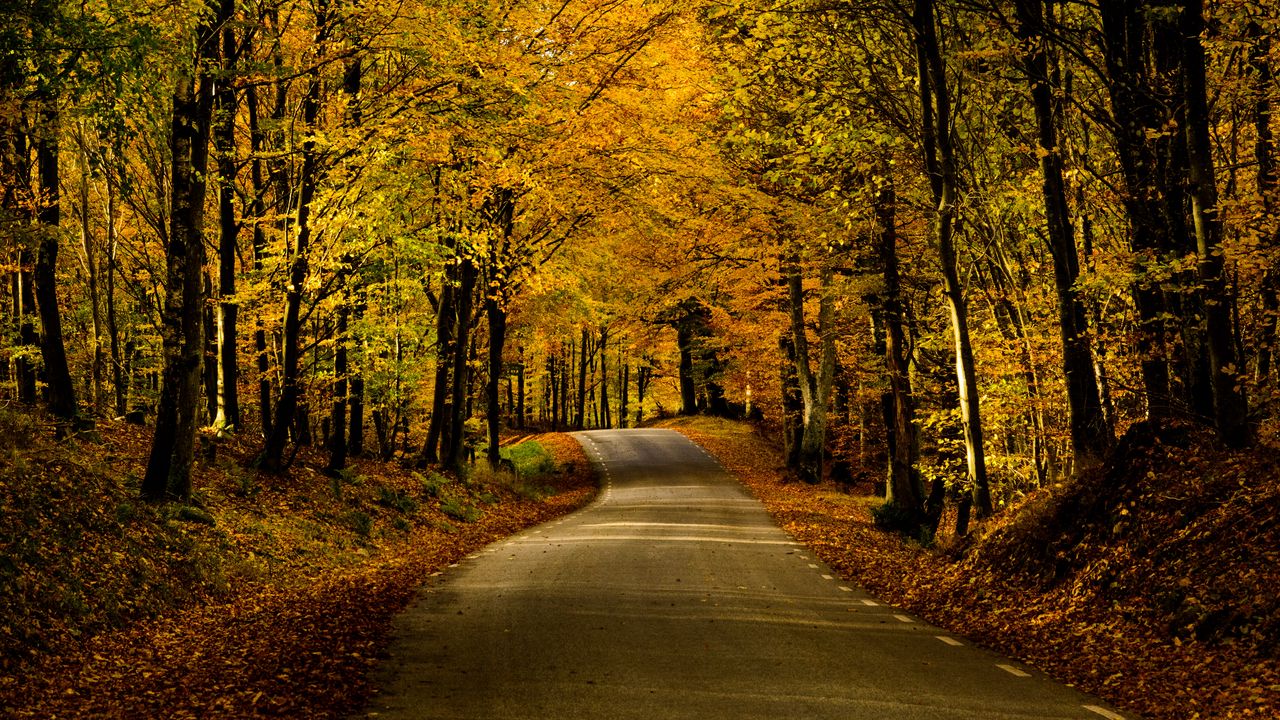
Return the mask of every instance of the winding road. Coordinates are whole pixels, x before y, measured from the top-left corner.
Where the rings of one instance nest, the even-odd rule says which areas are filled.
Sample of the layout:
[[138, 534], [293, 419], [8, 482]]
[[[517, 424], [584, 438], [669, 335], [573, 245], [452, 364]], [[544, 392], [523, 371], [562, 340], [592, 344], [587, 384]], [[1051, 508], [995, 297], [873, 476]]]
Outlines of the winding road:
[[380, 689], [362, 717], [505, 719], [509, 718], [714, 719], [780, 718], [901, 719], [1047, 718], [1091, 719], [1123, 717], [1103, 702], [1059, 684], [1013, 660], [977, 648], [890, 606], [843, 582], [776, 526], [756, 500], [699, 447], [671, 430], [622, 430], [582, 432], [576, 435], [603, 474], [601, 496], [585, 510], [495, 544], [428, 582], [414, 606], [399, 618], [389, 658], [374, 675]]

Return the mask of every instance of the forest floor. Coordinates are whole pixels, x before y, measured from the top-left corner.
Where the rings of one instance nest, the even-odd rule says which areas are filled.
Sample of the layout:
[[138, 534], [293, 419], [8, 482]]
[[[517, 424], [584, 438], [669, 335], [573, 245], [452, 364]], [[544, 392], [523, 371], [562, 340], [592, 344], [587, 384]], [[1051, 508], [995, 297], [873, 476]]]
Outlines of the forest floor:
[[1280, 453], [1268, 448], [1239, 453], [1214, 448], [1209, 436], [1185, 428], [1157, 436], [1138, 428], [1129, 433], [1108, 463], [1070, 483], [1043, 489], [977, 527], [963, 543], [945, 537], [933, 548], [876, 529], [871, 510], [882, 502], [868, 486], [852, 488], [785, 482], [778, 451], [748, 424], [702, 418], [682, 418], [659, 423], [684, 433], [712, 453], [752, 491], [786, 530], [812, 548], [829, 566], [881, 598], [978, 643], [1016, 657], [1059, 679], [1151, 720], [1203, 718], [1280, 718], [1280, 483], [1275, 482]]
[[137, 500], [151, 430], [122, 423], [104, 422], [93, 437], [52, 443], [34, 418], [5, 411], [0, 417], [0, 436], [14, 442], [0, 454], [0, 716], [17, 718], [266, 717], [342, 718], [359, 708], [372, 690], [366, 676], [385, 645], [392, 616], [406, 605], [423, 579], [499, 538], [581, 507], [595, 494], [595, 478], [576, 441], [564, 434], [536, 435], [503, 449], [521, 471], [519, 477], [479, 471], [462, 480], [361, 458], [337, 479], [323, 475], [324, 455], [304, 448], [288, 475], [270, 476], [246, 469], [258, 444], [248, 437], [224, 443], [214, 461], [200, 463], [191, 505], [150, 505]]

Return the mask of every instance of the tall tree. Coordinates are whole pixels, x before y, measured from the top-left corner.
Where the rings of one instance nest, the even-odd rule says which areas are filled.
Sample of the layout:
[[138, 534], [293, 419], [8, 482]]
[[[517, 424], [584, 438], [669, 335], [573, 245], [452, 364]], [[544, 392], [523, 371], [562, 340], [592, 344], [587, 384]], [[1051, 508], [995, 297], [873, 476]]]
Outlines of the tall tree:
[[1184, 0], [1181, 11], [1187, 143], [1189, 150], [1192, 210], [1198, 254], [1198, 271], [1205, 315], [1206, 334], [1212, 381], [1214, 420], [1220, 439], [1229, 446], [1244, 447], [1251, 441], [1247, 415], [1247, 405], [1239, 380], [1232, 315], [1234, 301], [1228, 290], [1222, 244], [1222, 228], [1211, 137], [1206, 74], [1206, 62], [1202, 39], [1206, 30], [1202, 0]]
[[57, 262], [60, 242], [61, 200], [61, 185], [59, 164], [61, 124], [60, 100], [56, 82], [61, 70], [53, 65], [55, 39], [52, 31], [59, 22], [57, 0], [35, 0], [31, 15], [34, 46], [41, 49], [37, 54], [38, 78], [33, 96], [35, 110], [34, 135], [38, 188], [36, 219], [38, 224], [37, 248], [32, 277], [35, 298], [41, 325], [40, 343], [50, 410], [65, 421], [73, 420], [77, 413], [76, 395], [67, 360], [57, 289]]
[[1024, 46], [1023, 69], [1029, 86], [1037, 127], [1036, 136], [1042, 181], [1041, 186], [1046, 222], [1046, 234], [1053, 261], [1058, 307], [1058, 322], [1063, 350], [1062, 371], [1066, 380], [1072, 448], [1078, 466], [1088, 466], [1099, 462], [1112, 443], [1111, 429], [1104, 415], [1093, 363], [1093, 352], [1085, 308], [1079, 297], [1077, 283], [1080, 277], [1079, 259], [1068, 201], [1068, 191], [1057, 119], [1061, 116], [1061, 109], [1053, 96], [1053, 75], [1044, 0], [1016, 0], [1017, 33]]
[[[257, 462], [258, 467], [271, 472], [280, 472], [286, 467], [284, 452], [303, 399], [301, 370], [302, 338], [302, 305], [310, 267], [311, 240], [316, 230], [312, 218], [314, 201], [321, 174], [321, 153], [315, 133], [318, 128], [324, 84], [322, 76], [323, 60], [332, 30], [329, 0], [319, 0], [314, 8], [314, 29], [313, 44], [317, 57], [305, 75], [307, 86], [302, 102], [302, 119], [304, 131], [308, 133], [301, 145], [302, 159], [291, 228], [293, 244], [289, 265], [282, 333], [281, 387], [270, 429]], [[275, 184], [277, 193], [282, 191], [283, 182]]]
[[205, 346], [203, 272], [205, 262], [204, 215], [207, 170], [218, 54], [218, 30], [234, 13], [234, 0], [220, 0], [220, 4], [199, 15], [192, 39], [193, 52], [175, 74], [170, 144], [172, 205], [166, 259], [165, 301], [162, 317], [164, 360], [161, 393], [151, 451], [141, 489], [144, 497], [153, 501], [171, 498], [185, 499], [190, 495]]
[[993, 510], [987, 475], [976, 368], [968, 321], [966, 302], [959, 275], [954, 237], [959, 189], [951, 111], [951, 92], [938, 36], [937, 13], [934, 0], [915, 0], [911, 21], [915, 32], [919, 81], [921, 142], [934, 203], [932, 214], [932, 238], [940, 260], [955, 347], [957, 376], [969, 479], [972, 484], [973, 499], [980, 517], [988, 516]]

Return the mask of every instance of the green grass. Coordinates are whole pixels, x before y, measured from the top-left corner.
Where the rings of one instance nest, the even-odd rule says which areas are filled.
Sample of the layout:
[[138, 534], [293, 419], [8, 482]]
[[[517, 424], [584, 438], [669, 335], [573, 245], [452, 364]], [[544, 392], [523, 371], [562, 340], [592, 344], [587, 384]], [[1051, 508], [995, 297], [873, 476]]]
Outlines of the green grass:
[[529, 440], [501, 449], [500, 453], [503, 458], [511, 461], [518, 476], [523, 479], [530, 479], [553, 473], [556, 468], [555, 460], [551, 455], [541, 444], [534, 440]]

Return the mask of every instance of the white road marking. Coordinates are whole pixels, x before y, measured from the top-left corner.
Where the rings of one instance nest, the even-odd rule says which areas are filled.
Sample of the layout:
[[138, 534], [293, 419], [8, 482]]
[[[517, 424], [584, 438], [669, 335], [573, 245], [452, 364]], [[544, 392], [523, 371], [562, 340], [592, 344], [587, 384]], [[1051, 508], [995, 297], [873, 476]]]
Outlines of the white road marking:
[[847, 592], [852, 592], [852, 588], [845, 586], [839, 586], [839, 590]]
[[[733, 544], [764, 545], [783, 545], [787, 543], [780, 541], [762, 540], [722, 537], [669, 536], [618, 535], [579, 537], [561, 538], [565, 542], [631, 541], [666, 542], [713, 542]], [[527, 539], [520, 542], [540, 542], [536, 539]]]
[[1110, 720], [1125, 720], [1124, 716], [1096, 705], [1083, 705], [1082, 707], [1087, 710]]
[[812, 569], [817, 569], [819, 566], [816, 564], [811, 563], [807, 565], [809, 566], [808, 567]]
[[937, 639], [948, 645], [955, 646], [960, 646], [964, 643], [956, 639], [948, 636], [943, 636], [935, 636]]
[[999, 664], [996, 666], [1016, 677], [1022, 677], [1020, 678], [1030, 677], [1030, 674], [1012, 665], [1004, 664]]
[[873, 600], [869, 599], [862, 599], [861, 601], [864, 606], [870, 606], [874, 607], [879, 605], [879, 603]]
[[825, 580], [832, 580], [834, 579], [832, 575], [824, 574], [820, 576]]
[[894, 618], [901, 622], [906, 623], [911, 623], [915, 621], [911, 617], [901, 614], [895, 614]]
[[688, 528], [717, 529], [739, 531], [760, 531], [760, 527], [745, 527], [737, 525], [717, 524], [682, 523], [644, 522], [618, 522], [592, 523], [584, 525], [584, 527], [623, 527], [630, 528], [653, 527]]

